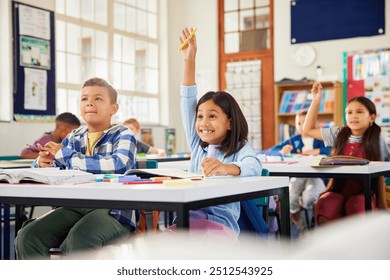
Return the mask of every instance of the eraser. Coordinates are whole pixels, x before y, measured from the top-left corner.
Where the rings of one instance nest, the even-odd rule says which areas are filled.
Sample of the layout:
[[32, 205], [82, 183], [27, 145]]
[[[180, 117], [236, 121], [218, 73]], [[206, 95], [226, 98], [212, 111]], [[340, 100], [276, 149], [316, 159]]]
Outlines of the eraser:
[[149, 179], [155, 182], [161, 182], [165, 180], [170, 180], [173, 178], [169, 177], [152, 177]]
[[188, 179], [176, 179], [172, 180], [164, 180], [163, 183], [164, 186], [191, 186], [193, 185], [193, 181]]

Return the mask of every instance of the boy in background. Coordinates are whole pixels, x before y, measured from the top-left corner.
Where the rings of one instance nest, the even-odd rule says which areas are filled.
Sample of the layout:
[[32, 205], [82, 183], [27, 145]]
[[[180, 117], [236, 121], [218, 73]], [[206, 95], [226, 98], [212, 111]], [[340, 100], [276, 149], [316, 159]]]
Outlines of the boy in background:
[[21, 151], [20, 158], [23, 159], [33, 159], [37, 158], [39, 153], [39, 149], [37, 145], [39, 144], [43, 146], [50, 141], [56, 142], [57, 143], [61, 143], [62, 141], [71, 131], [80, 127], [80, 120], [76, 116], [69, 112], [66, 112], [59, 115], [55, 118], [55, 128], [53, 131], [45, 133], [31, 145]]
[[140, 140], [141, 128], [141, 126], [137, 119], [133, 118], [128, 118], [130, 119], [125, 120], [123, 124], [133, 131], [132, 132], [137, 136], [137, 153], [152, 154], [157, 154], [163, 156], [165, 155], [165, 151], [161, 149], [159, 149], [149, 145], [146, 143]]
[[[300, 213], [302, 208], [307, 209], [311, 208], [317, 200], [319, 196], [325, 189], [325, 185], [323, 180], [319, 178], [296, 178], [294, 177], [290, 179], [289, 187], [291, 220], [296, 227], [299, 233], [305, 229]], [[303, 125], [307, 114], [307, 110], [297, 112], [295, 118], [295, 125], [297, 134], [277, 145], [269, 149], [269, 151], [278, 151], [280, 154], [285, 155], [292, 153], [296, 154], [317, 155], [321, 154], [324, 155], [330, 155], [332, 147], [325, 147], [324, 142], [302, 134]]]
[[[118, 110], [116, 90], [104, 80], [99, 78], [93, 78], [86, 81], [82, 86], [80, 107], [81, 114], [87, 125], [72, 132], [59, 144], [54, 142], [48, 142], [44, 147], [38, 146], [41, 150], [38, 157], [33, 164], [34, 167], [49, 167], [54, 166], [63, 169], [78, 169], [96, 174], [102, 174], [109, 173], [122, 174], [127, 170], [135, 167], [136, 138], [128, 128], [122, 125], [111, 125], [111, 118]], [[15, 246], [17, 259], [49, 259], [50, 248], [57, 247], [66, 255], [70, 255], [83, 251], [97, 249], [111, 242], [129, 235], [135, 230], [132, 210], [82, 208], [60, 207], [35, 220], [27, 220], [17, 235]]]

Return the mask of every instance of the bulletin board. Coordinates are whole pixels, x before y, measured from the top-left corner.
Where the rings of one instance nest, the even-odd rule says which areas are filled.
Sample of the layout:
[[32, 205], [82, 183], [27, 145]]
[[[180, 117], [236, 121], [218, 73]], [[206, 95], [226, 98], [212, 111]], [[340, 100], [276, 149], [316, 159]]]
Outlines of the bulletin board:
[[14, 60], [13, 65], [14, 76], [13, 93], [13, 102], [14, 120], [24, 122], [40, 122], [53, 121], [56, 113], [55, 56], [55, 43], [54, 12], [13, 1], [12, 6], [13, 32], [13, 56]]
[[355, 52], [345, 53], [344, 68], [346, 69], [344, 85], [346, 83], [346, 100], [349, 100], [354, 97], [359, 96], [365, 96], [375, 103], [377, 114], [376, 122], [381, 128], [388, 144], [390, 144], [390, 49], [379, 49], [377, 50], [369, 50], [362, 52]]
[[364, 36], [385, 35], [385, 0], [326, 0], [296, 0], [290, 1], [291, 19], [291, 44], [302, 43]]

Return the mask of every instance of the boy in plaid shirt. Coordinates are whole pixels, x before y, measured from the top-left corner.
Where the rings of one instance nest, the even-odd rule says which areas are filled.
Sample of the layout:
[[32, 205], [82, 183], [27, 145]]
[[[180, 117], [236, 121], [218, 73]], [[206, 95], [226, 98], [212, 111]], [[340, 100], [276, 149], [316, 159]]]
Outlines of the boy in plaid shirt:
[[[111, 125], [111, 118], [118, 110], [116, 90], [104, 80], [99, 78], [93, 78], [84, 82], [82, 86], [80, 108], [81, 114], [87, 125], [73, 131], [60, 143], [48, 142], [44, 147], [40, 146], [41, 150], [38, 157], [33, 164], [33, 167], [48, 167], [55, 166], [61, 169], [78, 169], [96, 174], [111, 173], [121, 174], [135, 166], [135, 159], [136, 139], [131, 130], [122, 125]], [[18, 233], [15, 243], [17, 259], [48, 259], [50, 248], [59, 247], [64, 254], [69, 255], [77, 252], [99, 248], [134, 231], [135, 227], [132, 221], [132, 210], [78, 208], [60, 207], [35, 220], [30, 220], [26, 222]]]

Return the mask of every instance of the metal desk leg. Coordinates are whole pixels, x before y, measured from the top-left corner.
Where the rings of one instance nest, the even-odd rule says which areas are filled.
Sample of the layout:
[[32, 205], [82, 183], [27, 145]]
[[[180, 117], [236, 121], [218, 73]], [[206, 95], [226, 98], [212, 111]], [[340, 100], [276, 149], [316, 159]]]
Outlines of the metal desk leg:
[[286, 191], [283, 196], [279, 196], [280, 201], [280, 205], [281, 225], [281, 236], [283, 236], [287, 238], [290, 238], [291, 234], [290, 229], [290, 216], [289, 197], [289, 192], [288, 187], [286, 187]]
[[4, 259], [9, 260], [10, 258], [10, 246], [11, 242], [10, 229], [10, 206], [9, 204], [5, 204], [4, 207]]
[[365, 204], [365, 209], [366, 211], [370, 211], [372, 209], [371, 200], [371, 187], [372, 189], [371, 182], [371, 176], [369, 175], [365, 176], [364, 177], [363, 182], [364, 186], [364, 190]]
[[2, 249], [3, 240], [2, 236], [3, 236], [2, 232], [3, 232], [2, 226], [3, 222], [3, 204], [0, 204], [0, 259], [4, 259], [2, 258], [3, 254], [3, 247]]
[[188, 229], [189, 227], [189, 211], [186, 205], [180, 205], [180, 207], [177, 211], [177, 215], [176, 220], [178, 230], [179, 229]]

